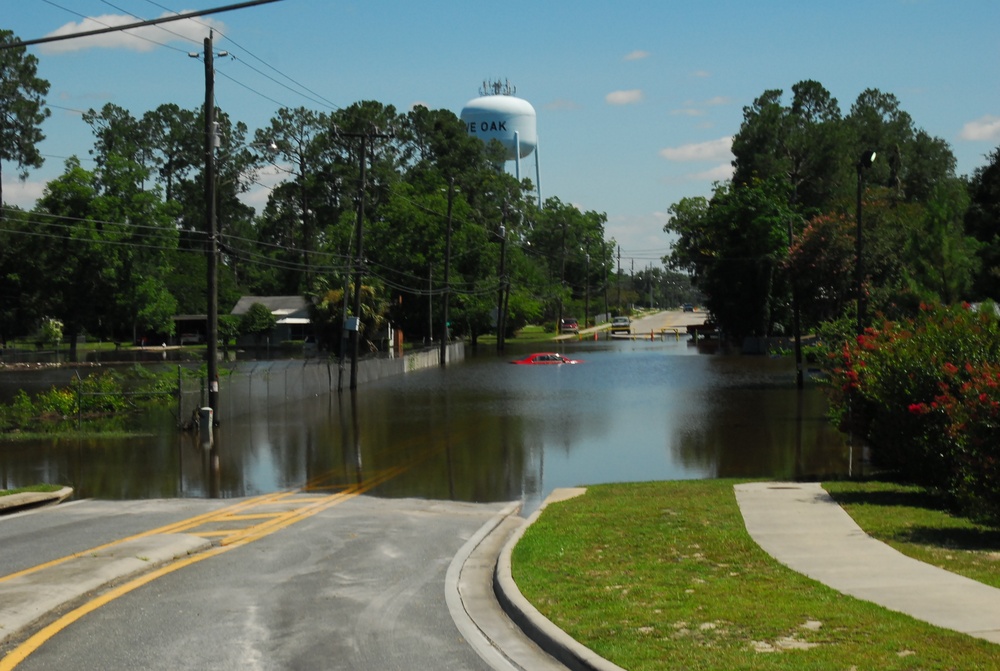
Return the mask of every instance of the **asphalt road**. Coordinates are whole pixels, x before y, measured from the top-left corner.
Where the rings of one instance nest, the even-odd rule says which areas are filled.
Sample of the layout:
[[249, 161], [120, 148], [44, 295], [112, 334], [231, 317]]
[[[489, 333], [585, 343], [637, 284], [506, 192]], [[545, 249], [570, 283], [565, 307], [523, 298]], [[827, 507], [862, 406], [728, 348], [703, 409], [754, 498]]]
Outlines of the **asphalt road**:
[[[445, 582], [450, 563], [466, 542], [505, 506], [357, 496], [314, 510], [289, 524], [161, 576], [111, 600], [49, 636], [15, 667], [20, 671], [48, 669], [382, 669], [491, 669], [462, 635], [446, 604]], [[179, 500], [130, 502], [82, 501], [0, 520], [0, 577], [124, 537], [232, 506], [232, 501]], [[83, 607], [108, 597], [105, 590], [91, 592], [72, 606]], [[262, 509], [258, 506], [232, 518], [252, 525]]]

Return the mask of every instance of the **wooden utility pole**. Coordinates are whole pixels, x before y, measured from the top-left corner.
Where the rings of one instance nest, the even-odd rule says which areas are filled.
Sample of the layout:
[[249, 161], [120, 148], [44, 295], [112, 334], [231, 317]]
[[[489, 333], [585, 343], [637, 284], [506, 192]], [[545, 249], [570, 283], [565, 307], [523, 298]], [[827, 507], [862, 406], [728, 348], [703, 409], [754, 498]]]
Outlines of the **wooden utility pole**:
[[214, 94], [214, 67], [213, 36], [212, 32], [204, 41], [205, 91], [204, 113], [205, 127], [205, 174], [207, 253], [207, 347], [208, 399], [212, 411], [213, 423], [219, 423], [218, 320], [218, 243], [216, 209], [215, 160], [215, 142], [216, 136]]

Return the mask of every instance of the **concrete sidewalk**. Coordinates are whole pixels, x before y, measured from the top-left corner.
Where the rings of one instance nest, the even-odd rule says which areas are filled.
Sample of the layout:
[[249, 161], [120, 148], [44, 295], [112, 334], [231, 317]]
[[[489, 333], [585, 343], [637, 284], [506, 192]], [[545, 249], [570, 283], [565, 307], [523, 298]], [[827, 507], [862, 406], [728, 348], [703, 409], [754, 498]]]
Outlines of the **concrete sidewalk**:
[[742, 483], [735, 486], [736, 497], [750, 535], [767, 552], [788, 567], [843, 593], [911, 616], [916, 619], [1000, 644], [1000, 590], [910, 558], [867, 535], [818, 483]]

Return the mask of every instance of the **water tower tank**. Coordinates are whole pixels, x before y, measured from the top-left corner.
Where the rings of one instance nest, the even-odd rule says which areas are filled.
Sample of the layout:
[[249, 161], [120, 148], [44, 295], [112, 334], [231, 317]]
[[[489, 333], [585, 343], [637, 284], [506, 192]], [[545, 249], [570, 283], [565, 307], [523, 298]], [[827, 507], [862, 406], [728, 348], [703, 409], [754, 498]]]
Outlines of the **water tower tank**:
[[496, 139], [506, 148], [506, 160], [528, 157], [537, 146], [536, 113], [531, 104], [524, 100], [510, 95], [486, 95], [467, 102], [459, 117], [466, 125], [469, 134], [486, 142]]

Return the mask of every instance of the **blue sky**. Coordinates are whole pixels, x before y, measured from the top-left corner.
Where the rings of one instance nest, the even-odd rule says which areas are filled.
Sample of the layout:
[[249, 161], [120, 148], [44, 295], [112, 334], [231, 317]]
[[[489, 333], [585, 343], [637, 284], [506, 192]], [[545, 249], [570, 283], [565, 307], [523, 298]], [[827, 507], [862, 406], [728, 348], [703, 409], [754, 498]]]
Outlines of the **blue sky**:
[[[281, 105], [328, 111], [362, 100], [378, 100], [404, 112], [416, 103], [459, 113], [487, 78], [507, 79], [536, 108], [542, 195], [608, 214], [607, 233], [621, 244], [623, 266], [645, 267], [669, 251], [669, 238], [662, 232], [670, 205], [687, 196], [710, 195], [713, 182], [730, 175], [730, 137], [739, 130], [743, 107], [769, 88], [789, 91], [794, 83], [811, 78], [827, 87], [846, 115], [858, 94], [870, 87], [895, 95], [918, 127], [948, 142], [958, 159], [958, 174], [970, 174], [1000, 142], [1000, 3], [995, 0], [782, 0], [505, 1], [487, 3], [452, 0], [282, 0], [275, 3], [233, 11], [144, 31], [147, 41], [110, 36], [30, 47], [40, 60], [39, 75], [52, 83], [48, 98], [53, 114], [44, 124], [46, 165], [21, 184], [5, 163], [3, 193], [7, 202], [29, 207], [71, 154], [86, 158], [94, 140], [79, 111], [114, 103], [138, 115], [165, 102], [196, 109], [204, 100], [204, 69], [187, 51], [200, 51], [207, 24], [216, 30], [215, 46], [237, 57], [217, 59], [216, 100], [221, 108], [253, 129], [264, 126]], [[74, 28], [86, 15], [106, 24], [235, 4], [236, 0], [155, 0], [7, 0], [0, 26], [27, 40]], [[535, 174], [531, 157], [521, 168]]]

